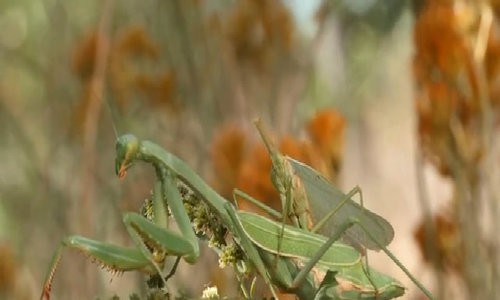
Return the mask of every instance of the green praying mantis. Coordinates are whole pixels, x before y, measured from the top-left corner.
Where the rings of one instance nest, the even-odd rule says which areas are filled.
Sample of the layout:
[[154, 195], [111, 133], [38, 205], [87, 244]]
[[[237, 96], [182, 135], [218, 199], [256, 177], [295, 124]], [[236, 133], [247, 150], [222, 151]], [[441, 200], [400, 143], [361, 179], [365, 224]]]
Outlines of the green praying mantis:
[[[153, 165], [157, 176], [157, 181], [154, 186], [152, 204], [154, 212], [150, 218], [136, 213], [124, 213], [123, 221], [136, 247], [130, 248], [112, 245], [79, 236], [70, 236], [62, 241], [52, 260], [44, 285], [41, 298], [49, 299], [52, 282], [57, 265], [65, 248], [77, 249], [89, 256], [111, 271], [118, 272], [137, 270], [159, 275], [164, 285], [175, 270], [175, 266], [181, 257], [189, 263], [195, 263], [199, 255], [198, 241], [190, 219], [183, 204], [183, 197], [179, 191], [176, 181], [182, 182], [206, 205], [216, 214], [222, 224], [234, 237], [250, 262], [268, 285], [276, 297], [273, 285], [285, 290], [295, 292], [300, 298], [309, 299], [318, 294], [317, 284], [311, 278], [309, 271], [317, 266], [334, 272], [335, 276], [326, 276], [321, 285], [325, 286], [340, 278], [352, 286], [343, 290], [345, 299], [367, 298], [378, 299], [389, 299], [402, 294], [405, 290], [398, 282], [373, 270], [366, 270], [360, 261], [360, 254], [351, 247], [334, 242], [348, 226], [339, 230], [338, 236], [333, 236], [329, 239], [323, 236], [314, 234], [297, 226], [290, 226], [275, 222], [261, 216], [253, 216], [246, 213], [236, 211], [233, 205], [219, 195], [209, 186], [186, 164], [181, 160], [152, 142], [139, 140], [132, 135], [122, 135], [117, 141], [116, 174], [122, 178], [135, 161], [144, 161]], [[311, 244], [309, 251], [303, 252], [286, 246], [296, 237], [304, 240], [304, 244]], [[177, 256], [177, 262], [170, 274], [163, 275], [163, 264], [166, 256]], [[180, 234], [169, 229], [166, 224], [169, 212], [173, 215], [180, 230]], [[275, 246], [265, 246], [263, 239], [270, 237]], [[306, 265], [300, 268], [295, 260], [302, 260]], [[339, 260], [344, 256], [350, 256], [347, 262]], [[259, 230], [250, 232], [251, 224]], [[266, 233], [275, 232], [275, 236]]]
[[[389, 223], [381, 217], [365, 209], [362, 205], [362, 196], [360, 188], [355, 188], [346, 195], [337, 189], [313, 169], [306, 165], [289, 157], [281, 155], [270, 139], [269, 135], [258, 119], [255, 123], [272, 159], [272, 171], [271, 178], [281, 197], [283, 214], [279, 213], [240, 191], [236, 191], [237, 195], [254, 203], [275, 218], [281, 221], [281, 230], [272, 248], [267, 248], [267, 251], [286, 256], [291, 250], [284, 251], [286, 254], [281, 253], [283, 241], [288, 242], [289, 238], [283, 238], [286, 217], [297, 227], [308, 230], [314, 224], [310, 206], [316, 207], [315, 215], [323, 215], [322, 219], [309, 231], [304, 232], [304, 235], [311, 234], [320, 231], [331, 239], [324, 241], [324, 249], [343, 236], [347, 236], [348, 240], [364, 247], [376, 250], [382, 249], [409, 277], [422, 291], [429, 299], [433, 299], [432, 295], [404, 266], [385, 246], [391, 242], [394, 236], [394, 231]], [[347, 292], [357, 295], [349, 298], [357, 299], [361, 294], [367, 298], [377, 294], [377, 299], [388, 299], [396, 296], [402, 287], [394, 281], [387, 281], [385, 285], [381, 283], [374, 283], [375, 279], [382, 279], [385, 275], [374, 276], [374, 271], [367, 272], [362, 268], [362, 264], [353, 265], [346, 269], [350, 272], [363, 269], [363, 273], [359, 272], [354, 276], [348, 275], [344, 277], [356, 280], [368, 279], [363, 283], [358, 284], [361, 290]], [[325, 257], [322, 251], [318, 251], [316, 255], [309, 260], [316, 262], [317, 266], [322, 266], [321, 259]], [[361, 206], [350, 199], [357, 193], [361, 195]], [[337, 280], [345, 275], [337, 271]], [[323, 204], [318, 211], [318, 203]], [[256, 240], [255, 244], [263, 244]], [[295, 251], [295, 255], [299, 255], [299, 251]], [[336, 268], [330, 268], [331, 272]]]
[[[370, 211], [364, 209], [361, 190], [357, 186], [346, 195], [331, 184], [325, 178], [312, 168], [300, 162], [279, 153], [271, 140], [270, 135], [260, 121], [256, 119], [255, 124], [268, 151], [272, 161], [272, 169], [271, 178], [273, 183], [280, 195], [283, 213], [279, 213], [240, 191], [235, 192], [240, 196], [255, 204], [275, 218], [281, 221], [281, 230], [275, 246], [271, 251], [281, 256], [282, 241], [288, 240], [284, 238], [283, 239], [286, 217], [297, 227], [310, 230], [311, 236], [318, 231], [331, 239], [324, 244], [326, 248], [342, 236], [358, 248], [362, 246], [374, 250], [383, 250], [429, 299], [434, 299], [433, 295], [420, 283], [386, 247], [392, 240], [394, 236], [394, 231], [391, 225], [385, 219]], [[352, 200], [352, 197], [359, 193], [361, 200], [361, 206]], [[397, 283], [392, 286], [388, 285], [387, 291], [397, 290]], [[365, 297], [371, 293], [367, 283], [365, 283]], [[314, 261], [322, 255], [321, 251], [310, 261]], [[350, 278], [363, 278], [363, 274], [359, 274]], [[314, 218], [321, 219], [314, 225]], [[369, 280], [375, 289], [376, 284]], [[342, 277], [341, 272], [336, 277]], [[350, 271], [357, 269], [350, 267]]]

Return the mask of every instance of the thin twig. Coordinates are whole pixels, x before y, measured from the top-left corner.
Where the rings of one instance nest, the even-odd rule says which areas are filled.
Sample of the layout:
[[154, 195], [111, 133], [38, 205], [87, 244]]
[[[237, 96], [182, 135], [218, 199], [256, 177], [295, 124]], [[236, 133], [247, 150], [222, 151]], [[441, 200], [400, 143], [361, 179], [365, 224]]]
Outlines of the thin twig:
[[[478, 83], [478, 94], [480, 102], [481, 114], [481, 137], [482, 149], [484, 149], [484, 157], [480, 167], [480, 182], [484, 182], [484, 192], [483, 199], [487, 202], [492, 228], [490, 228], [492, 232], [498, 232], [500, 226], [498, 201], [500, 201], [495, 191], [495, 187], [497, 180], [495, 180], [495, 172], [493, 172], [494, 162], [494, 152], [491, 146], [493, 141], [493, 129], [494, 123], [490, 97], [489, 96], [489, 82], [484, 68], [486, 51], [494, 19], [492, 8], [486, 3], [480, 1], [480, 15], [481, 13], [480, 25], [477, 36], [474, 55], [474, 65]], [[491, 278], [492, 286], [491, 297], [496, 298], [500, 292], [497, 283], [500, 278], [497, 253], [498, 239], [496, 234], [489, 234], [488, 237], [493, 237], [491, 255], [490, 260], [492, 268]]]
[[[84, 235], [93, 236], [93, 219], [92, 212], [95, 196], [95, 179], [94, 175], [96, 167], [96, 139], [100, 113], [102, 104], [103, 92], [110, 47], [109, 42], [109, 32], [110, 28], [113, 4], [113, 0], [103, 1], [102, 12], [97, 32], [95, 59], [94, 72], [90, 80], [88, 88], [90, 89], [87, 109], [84, 113], [83, 135], [82, 184], [82, 190], [80, 216], [80, 230]], [[93, 284], [89, 281], [87, 284], [87, 290], [93, 290]], [[86, 273], [88, 268], [84, 268]]]
[[88, 235], [92, 233], [89, 225], [92, 224], [91, 217], [92, 202], [94, 198], [94, 172], [96, 164], [96, 151], [95, 147], [100, 113], [102, 104], [103, 91], [106, 72], [109, 53], [109, 30], [111, 18], [111, 12], [113, 0], [108, 0], [103, 3], [103, 8], [97, 34], [94, 72], [89, 83], [88, 104], [87, 109], [84, 113], [83, 138], [82, 182], [83, 187], [81, 203], [82, 207], [80, 219], [80, 224], [84, 234]]

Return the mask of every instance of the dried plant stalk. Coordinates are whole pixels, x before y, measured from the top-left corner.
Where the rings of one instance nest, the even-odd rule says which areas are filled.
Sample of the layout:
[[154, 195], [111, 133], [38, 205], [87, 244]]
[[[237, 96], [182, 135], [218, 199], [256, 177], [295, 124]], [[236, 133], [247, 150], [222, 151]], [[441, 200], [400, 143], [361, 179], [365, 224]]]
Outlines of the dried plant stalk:
[[[425, 257], [429, 257], [425, 244], [432, 241], [436, 244], [433, 264], [436, 269], [458, 273], [463, 278], [470, 299], [493, 299], [498, 293], [498, 261], [495, 252], [497, 242], [495, 236], [487, 236], [487, 230], [498, 230], [498, 208], [493, 191], [482, 193], [492, 188], [489, 183], [490, 165], [484, 162], [490, 161], [493, 154], [491, 146], [497, 109], [495, 82], [499, 71], [496, 62], [499, 58], [498, 20], [492, 18], [492, 11], [486, 4], [464, 1], [427, 1], [417, 17], [415, 28], [416, 54], [414, 58], [414, 71], [417, 90], [416, 103], [420, 149], [425, 161], [432, 163], [443, 176], [451, 179], [453, 190], [452, 208], [448, 216], [439, 215], [432, 219], [427, 217], [423, 222], [433, 222], [435, 232], [427, 239], [422, 231], [423, 225], [416, 232], [417, 239], [420, 243]], [[491, 212], [486, 217], [484, 210]]]

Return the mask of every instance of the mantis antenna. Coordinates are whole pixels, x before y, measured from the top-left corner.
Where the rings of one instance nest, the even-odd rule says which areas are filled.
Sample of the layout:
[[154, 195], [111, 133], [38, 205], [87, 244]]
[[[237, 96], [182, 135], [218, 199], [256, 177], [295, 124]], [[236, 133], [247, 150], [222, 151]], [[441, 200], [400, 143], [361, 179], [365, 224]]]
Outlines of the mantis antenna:
[[112, 127], [115, 135], [115, 139], [118, 139], [118, 133], [116, 125], [116, 115], [114, 114], [109, 100], [106, 98], [104, 102], [106, 103], [106, 107], [110, 118]]

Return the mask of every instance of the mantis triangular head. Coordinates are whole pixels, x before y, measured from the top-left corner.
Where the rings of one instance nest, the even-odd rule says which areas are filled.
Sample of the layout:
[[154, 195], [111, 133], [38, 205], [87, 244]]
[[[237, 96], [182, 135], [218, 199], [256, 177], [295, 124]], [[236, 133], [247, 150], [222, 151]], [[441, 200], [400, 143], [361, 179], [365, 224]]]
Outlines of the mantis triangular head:
[[126, 134], [119, 137], [116, 142], [116, 150], [115, 171], [117, 175], [120, 179], [124, 177], [128, 168], [132, 165], [133, 160], [135, 159], [138, 152], [139, 146], [139, 139], [135, 136], [131, 134]]

